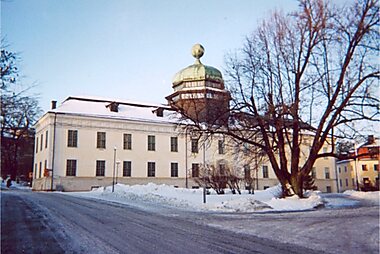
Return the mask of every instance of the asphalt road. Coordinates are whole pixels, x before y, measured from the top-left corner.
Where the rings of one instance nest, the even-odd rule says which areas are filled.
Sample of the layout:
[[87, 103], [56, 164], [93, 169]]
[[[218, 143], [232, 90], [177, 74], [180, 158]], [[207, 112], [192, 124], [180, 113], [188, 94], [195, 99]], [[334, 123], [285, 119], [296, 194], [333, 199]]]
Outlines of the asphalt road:
[[13, 190], [1, 192], [1, 253], [142, 253], [205, 253], [209, 254], [216, 253], [320, 253], [307, 248], [241, 233], [235, 233], [221, 228], [211, 227], [197, 221], [197, 213], [180, 212], [163, 214], [141, 210], [135, 207], [107, 202], [88, 199], [83, 199], [55, 193], [41, 193]]

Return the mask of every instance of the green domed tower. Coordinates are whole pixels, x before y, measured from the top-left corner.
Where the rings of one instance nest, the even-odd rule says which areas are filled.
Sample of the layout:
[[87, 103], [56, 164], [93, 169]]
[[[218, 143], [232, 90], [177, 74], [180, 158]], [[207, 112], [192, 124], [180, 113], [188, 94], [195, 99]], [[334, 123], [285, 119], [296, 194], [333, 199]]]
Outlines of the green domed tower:
[[223, 78], [221, 72], [216, 68], [202, 64], [200, 60], [204, 53], [204, 49], [202, 45], [196, 43], [192, 48], [192, 54], [196, 59], [194, 64], [187, 67], [178, 72], [174, 77], [172, 83], [174, 92], [170, 95], [166, 97], [170, 106], [182, 113], [185, 117], [189, 118], [198, 123], [206, 123], [214, 125], [223, 125], [227, 123], [229, 108], [229, 104], [230, 96], [229, 92], [225, 90]]

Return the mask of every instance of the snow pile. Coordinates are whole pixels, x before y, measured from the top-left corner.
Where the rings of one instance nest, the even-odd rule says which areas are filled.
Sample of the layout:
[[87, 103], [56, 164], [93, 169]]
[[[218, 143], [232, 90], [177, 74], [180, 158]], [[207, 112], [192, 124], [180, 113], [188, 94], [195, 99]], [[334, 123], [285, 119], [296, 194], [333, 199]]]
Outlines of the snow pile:
[[311, 193], [309, 197], [301, 199], [297, 196], [293, 196], [285, 199], [276, 198], [272, 198], [272, 199], [266, 202], [267, 204], [277, 211], [293, 211], [310, 210], [319, 206], [323, 206], [323, 199], [316, 193]]
[[348, 190], [343, 193], [343, 194], [347, 195], [353, 198], [358, 199], [364, 200], [372, 204], [376, 205], [380, 205], [380, 193], [379, 191], [367, 192], [363, 192], [351, 190]]
[[112, 192], [112, 186], [102, 187], [90, 192], [70, 193], [66, 194], [84, 197], [88, 197], [133, 205], [139, 203], [135, 201], [143, 201], [155, 204], [167, 205], [172, 207], [185, 208], [188, 210], [199, 211], [238, 212], [276, 211], [291, 211], [310, 210], [322, 204], [322, 199], [317, 193], [311, 193], [308, 198], [301, 199], [297, 197], [292, 197], [284, 199], [280, 199], [281, 188], [277, 186], [261, 191], [255, 191], [254, 195], [244, 192], [240, 195], [227, 194], [223, 195], [217, 195], [213, 190], [209, 190], [210, 194], [206, 196], [206, 204], [203, 203], [203, 189], [195, 189], [175, 188], [172, 186], [149, 183], [145, 185], [133, 185], [133, 186], [118, 184], [114, 185], [114, 192]]

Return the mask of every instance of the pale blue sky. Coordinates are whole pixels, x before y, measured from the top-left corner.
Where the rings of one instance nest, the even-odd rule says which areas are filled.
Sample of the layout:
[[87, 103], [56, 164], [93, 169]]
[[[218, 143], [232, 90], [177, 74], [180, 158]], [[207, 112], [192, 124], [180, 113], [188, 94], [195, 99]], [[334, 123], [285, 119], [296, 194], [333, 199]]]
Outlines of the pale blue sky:
[[1, 33], [10, 45], [12, 51], [21, 52], [21, 72], [24, 76], [23, 83], [37, 82], [38, 86], [33, 91], [40, 94], [40, 104], [44, 111], [50, 109], [50, 100], [57, 100], [59, 104], [68, 96], [79, 95], [89, 95], [151, 102], [166, 103], [164, 98], [172, 92], [171, 81], [176, 72], [194, 62], [190, 52], [193, 43], [201, 43], [205, 48], [205, 54], [202, 59], [203, 63], [218, 68], [223, 72], [225, 54], [242, 46], [245, 36], [252, 32], [262, 18], [269, 15], [271, 10], [282, 9], [286, 12], [297, 8], [297, 1], [293, 0], [128, 0], [1, 0]]

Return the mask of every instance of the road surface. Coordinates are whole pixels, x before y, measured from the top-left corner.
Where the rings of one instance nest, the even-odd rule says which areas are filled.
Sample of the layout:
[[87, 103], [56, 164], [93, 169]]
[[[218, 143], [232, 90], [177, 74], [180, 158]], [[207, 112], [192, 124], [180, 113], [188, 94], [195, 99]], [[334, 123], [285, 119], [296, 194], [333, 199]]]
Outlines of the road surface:
[[228, 231], [222, 228], [212, 227], [200, 222], [208, 219], [204, 218], [198, 221], [196, 213], [177, 212], [164, 214], [151, 212], [126, 205], [96, 200], [86, 199], [55, 193], [41, 193], [14, 190], [1, 192], [1, 253], [134, 253], [205, 253], [209, 254], [216, 253], [320, 253], [307, 248], [292, 244], [282, 243], [275, 240], [263, 239], [256, 236]]

